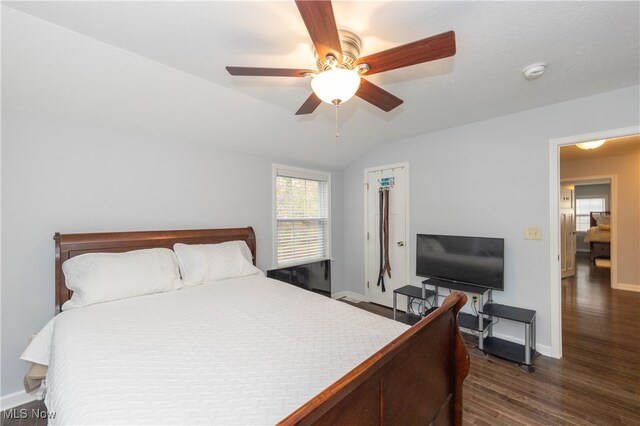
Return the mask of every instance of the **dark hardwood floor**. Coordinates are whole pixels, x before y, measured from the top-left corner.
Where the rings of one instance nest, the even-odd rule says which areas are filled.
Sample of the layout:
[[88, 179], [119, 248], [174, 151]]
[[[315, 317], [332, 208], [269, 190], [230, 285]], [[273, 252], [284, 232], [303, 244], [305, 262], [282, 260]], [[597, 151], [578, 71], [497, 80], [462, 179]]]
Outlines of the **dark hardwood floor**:
[[[535, 357], [535, 373], [527, 373], [513, 364], [491, 356], [487, 357], [477, 350], [477, 338], [465, 335], [471, 358], [471, 368], [464, 387], [464, 424], [469, 425], [553, 425], [590, 424], [609, 425], [613, 424], [640, 425], [640, 293], [610, 289], [609, 270], [594, 267], [586, 257], [578, 260], [577, 276], [563, 281], [563, 358], [559, 360], [541, 356]], [[391, 318], [391, 309], [366, 303], [357, 303], [356, 306]]]
[[[471, 358], [471, 369], [464, 388], [464, 424], [469, 425], [559, 425], [609, 424], [640, 425], [640, 293], [612, 290], [609, 285], [609, 270], [594, 267], [587, 259], [579, 258], [576, 278], [563, 280], [563, 358], [559, 360], [541, 356], [535, 357], [535, 373], [526, 373], [515, 365], [497, 358], [484, 356], [475, 348], [478, 339], [465, 334]], [[31, 418], [19, 420], [8, 420], [3, 413], [2, 425], [11, 426], [46, 425], [46, 420]], [[391, 309], [363, 302], [353, 305], [390, 318]], [[28, 408], [44, 409], [42, 402], [33, 402]]]

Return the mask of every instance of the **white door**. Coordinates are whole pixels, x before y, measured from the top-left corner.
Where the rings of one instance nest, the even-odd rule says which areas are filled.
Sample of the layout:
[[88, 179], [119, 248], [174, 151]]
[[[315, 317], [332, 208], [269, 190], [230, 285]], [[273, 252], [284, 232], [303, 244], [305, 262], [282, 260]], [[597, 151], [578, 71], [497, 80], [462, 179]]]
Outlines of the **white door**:
[[[393, 301], [393, 290], [408, 284], [408, 272], [406, 264], [409, 248], [407, 238], [406, 210], [407, 206], [406, 165], [399, 165], [366, 170], [366, 196], [367, 226], [366, 245], [366, 279], [367, 285], [366, 294], [369, 301], [381, 305], [392, 307]], [[378, 285], [380, 266], [380, 201], [379, 190], [381, 186], [379, 181], [384, 178], [393, 178], [394, 182], [393, 187], [389, 189], [389, 245], [388, 249], [391, 272], [391, 278], [385, 272], [384, 277], [385, 292], [382, 291], [382, 284]], [[404, 297], [398, 297], [398, 307], [407, 306]]]
[[575, 194], [573, 185], [562, 185], [560, 191], [560, 217], [561, 239], [561, 277], [564, 278], [575, 276], [576, 254], [576, 234], [575, 211]]

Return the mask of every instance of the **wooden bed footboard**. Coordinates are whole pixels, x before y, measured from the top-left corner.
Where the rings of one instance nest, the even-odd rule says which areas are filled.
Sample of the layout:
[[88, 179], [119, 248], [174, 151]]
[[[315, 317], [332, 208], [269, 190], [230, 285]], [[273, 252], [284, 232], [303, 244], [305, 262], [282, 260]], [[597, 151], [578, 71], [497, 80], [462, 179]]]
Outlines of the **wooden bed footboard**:
[[280, 425], [305, 425], [309, 424], [326, 425], [344, 424], [353, 425], [404, 425], [449, 424], [460, 425], [462, 421], [462, 388], [469, 369], [469, 356], [457, 324], [457, 314], [468, 298], [462, 293], [454, 293], [447, 297], [442, 306], [426, 317], [283, 420]]

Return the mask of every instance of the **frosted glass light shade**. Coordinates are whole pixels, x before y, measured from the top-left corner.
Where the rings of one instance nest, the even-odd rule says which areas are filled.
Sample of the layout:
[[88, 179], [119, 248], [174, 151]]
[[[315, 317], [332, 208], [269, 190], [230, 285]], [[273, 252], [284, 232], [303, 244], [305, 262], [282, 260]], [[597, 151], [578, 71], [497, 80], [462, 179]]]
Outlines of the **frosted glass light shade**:
[[582, 149], [587, 150], [595, 149], [603, 145], [606, 141], [607, 140], [598, 140], [596, 141], [587, 142], [581, 143], [576, 143], [577, 147]]
[[317, 96], [324, 102], [331, 104], [341, 103], [345, 102], [355, 95], [360, 85], [360, 77], [356, 71], [337, 68], [328, 70], [314, 76], [311, 82], [312, 89]]

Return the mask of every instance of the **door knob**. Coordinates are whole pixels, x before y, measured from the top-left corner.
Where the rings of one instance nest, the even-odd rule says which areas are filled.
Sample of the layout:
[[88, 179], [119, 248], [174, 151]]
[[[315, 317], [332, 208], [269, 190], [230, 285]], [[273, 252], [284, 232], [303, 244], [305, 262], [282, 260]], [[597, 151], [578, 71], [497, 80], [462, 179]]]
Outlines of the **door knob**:
[[402, 241], [400, 241], [396, 244], [400, 247], [403, 247], [404, 246], [404, 242]]

